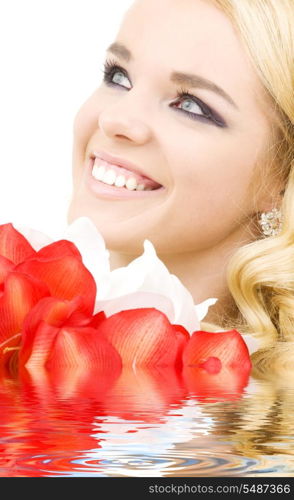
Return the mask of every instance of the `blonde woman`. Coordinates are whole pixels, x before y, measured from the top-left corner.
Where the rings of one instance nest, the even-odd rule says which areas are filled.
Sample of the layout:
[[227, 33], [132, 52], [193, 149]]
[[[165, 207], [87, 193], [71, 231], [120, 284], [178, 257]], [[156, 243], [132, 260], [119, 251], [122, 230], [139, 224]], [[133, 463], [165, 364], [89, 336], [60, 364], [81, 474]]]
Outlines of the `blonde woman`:
[[171, 272], [179, 277], [198, 303], [209, 297], [218, 297], [218, 302], [210, 308], [202, 327], [206, 330], [235, 328], [258, 337], [262, 348], [254, 359], [264, 366], [279, 353], [281, 363], [294, 356], [294, 220], [294, 3], [289, 0], [136, 0], [126, 13], [114, 43], [107, 49], [103, 81], [79, 110], [74, 121], [73, 174], [74, 188], [69, 213], [69, 222], [82, 215], [90, 217], [104, 237], [110, 252], [112, 269], [125, 265], [142, 253], [144, 238], [152, 241], [159, 256]]

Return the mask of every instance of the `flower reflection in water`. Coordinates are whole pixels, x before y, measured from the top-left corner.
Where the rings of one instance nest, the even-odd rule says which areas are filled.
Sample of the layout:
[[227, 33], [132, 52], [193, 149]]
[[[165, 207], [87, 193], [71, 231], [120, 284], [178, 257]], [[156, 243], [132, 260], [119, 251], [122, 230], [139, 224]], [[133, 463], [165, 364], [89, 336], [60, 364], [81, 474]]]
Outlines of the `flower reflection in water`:
[[[240, 398], [244, 389], [239, 382], [227, 389], [227, 393], [215, 383], [217, 376], [208, 374], [203, 370], [202, 379], [193, 367], [189, 375], [170, 367], [134, 370], [126, 367], [119, 371], [109, 370], [108, 372], [96, 370], [63, 369], [51, 371], [43, 369], [21, 369], [17, 378], [2, 372], [0, 391], [0, 406], [1, 449], [0, 476], [19, 476], [88, 475], [129, 474], [123, 465], [132, 458], [135, 464], [150, 460], [150, 465], [146, 475], [163, 475], [171, 472], [168, 458], [169, 450], [174, 450], [179, 443], [188, 442], [198, 437], [202, 439], [202, 448], [215, 425], [214, 418], [203, 406], [212, 406], [211, 399], [215, 402]], [[129, 471], [130, 475], [144, 475], [141, 466]], [[161, 458], [162, 464], [154, 466], [154, 460]]]
[[3, 372], [0, 385], [0, 424], [1, 440], [0, 476], [7, 476], [170, 476], [272, 476], [294, 475], [293, 439], [294, 435], [293, 415], [294, 405], [294, 390], [284, 381], [255, 379], [245, 380], [225, 370], [216, 375], [199, 368], [187, 367], [182, 372], [173, 368], [132, 369], [125, 367], [120, 371], [62, 369], [49, 372], [44, 369], [22, 369], [16, 378]]

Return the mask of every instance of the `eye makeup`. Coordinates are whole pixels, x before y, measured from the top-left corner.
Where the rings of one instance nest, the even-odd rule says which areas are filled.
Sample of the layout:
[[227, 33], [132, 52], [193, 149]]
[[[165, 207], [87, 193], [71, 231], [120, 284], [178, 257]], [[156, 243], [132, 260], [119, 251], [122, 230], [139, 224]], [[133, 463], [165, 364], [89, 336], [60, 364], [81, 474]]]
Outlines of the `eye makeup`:
[[[173, 103], [170, 106], [177, 111], [185, 114], [191, 119], [213, 124], [219, 127], [226, 128], [227, 125], [220, 115], [213, 110], [197, 97], [186, 89], [181, 88], [181, 89], [177, 91], [177, 99], [180, 102]], [[110, 86], [118, 87], [127, 88], [120, 84], [112, 81], [114, 75], [118, 72], [124, 76], [128, 78], [127, 71], [113, 60], [107, 59], [104, 64], [103, 73], [104, 77], [103, 78], [104, 83]], [[200, 114], [176, 107], [175, 108], [175, 104], [178, 105], [181, 101], [185, 101], [185, 100], [193, 103], [199, 108], [201, 112]]]

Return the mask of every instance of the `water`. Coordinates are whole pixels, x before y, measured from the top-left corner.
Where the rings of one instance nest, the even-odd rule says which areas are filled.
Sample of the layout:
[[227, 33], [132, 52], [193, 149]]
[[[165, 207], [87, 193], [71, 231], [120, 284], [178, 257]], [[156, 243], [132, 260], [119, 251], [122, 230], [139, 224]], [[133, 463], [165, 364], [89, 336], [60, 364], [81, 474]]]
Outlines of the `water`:
[[225, 477], [294, 476], [294, 390], [284, 381], [269, 381], [251, 377], [245, 386], [221, 384], [216, 375], [211, 375], [205, 380], [182, 374], [170, 369], [132, 371], [126, 369], [120, 374], [83, 373], [75, 370], [50, 373], [38, 370], [34, 373], [23, 372], [16, 377], [2, 375], [0, 382], [0, 477], [73, 476], [128, 476], [141, 477], [212, 476]]

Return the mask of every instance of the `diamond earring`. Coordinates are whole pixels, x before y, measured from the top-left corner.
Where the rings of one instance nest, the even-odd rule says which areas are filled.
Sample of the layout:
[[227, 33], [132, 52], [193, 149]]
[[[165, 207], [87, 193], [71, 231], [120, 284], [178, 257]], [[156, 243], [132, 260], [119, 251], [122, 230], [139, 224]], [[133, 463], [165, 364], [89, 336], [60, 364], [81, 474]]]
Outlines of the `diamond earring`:
[[273, 208], [272, 211], [264, 213], [261, 214], [261, 218], [258, 221], [261, 227], [262, 232], [265, 237], [270, 236], [276, 236], [281, 232], [282, 226], [282, 216], [281, 212], [277, 208]]

